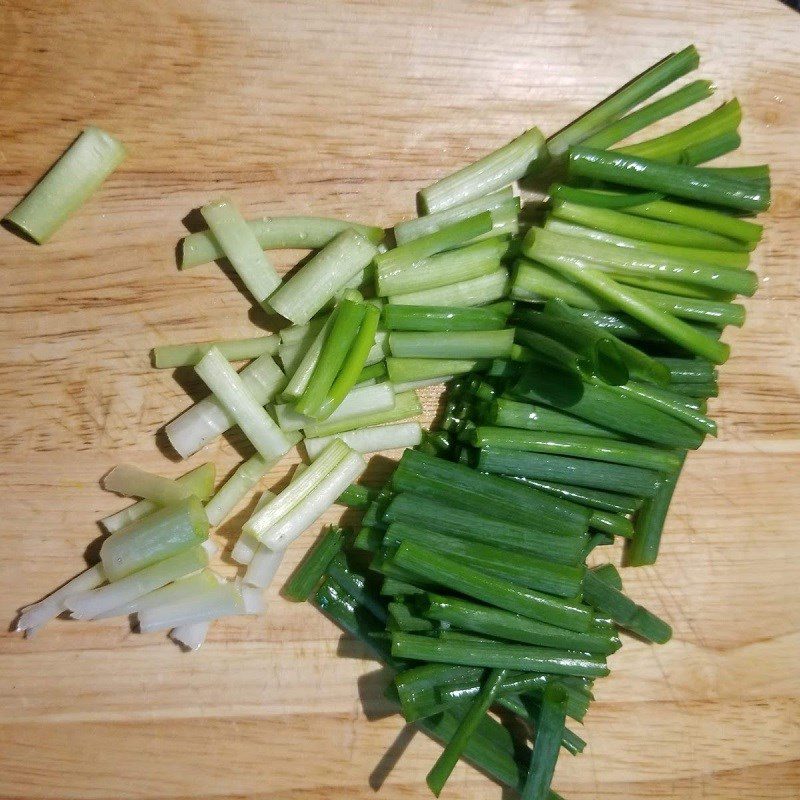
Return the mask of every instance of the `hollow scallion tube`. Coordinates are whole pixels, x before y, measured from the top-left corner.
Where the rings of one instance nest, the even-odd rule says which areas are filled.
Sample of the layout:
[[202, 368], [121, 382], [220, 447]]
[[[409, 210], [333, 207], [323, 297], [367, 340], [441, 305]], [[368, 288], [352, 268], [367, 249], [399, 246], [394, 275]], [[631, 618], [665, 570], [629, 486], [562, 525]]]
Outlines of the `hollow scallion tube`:
[[522, 403], [506, 397], [501, 397], [492, 401], [482, 416], [482, 421], [492, 425], [516, 429], [571, 434], [582, 436], [597, 436], [609, 438], [622, 438], [619, 433], [545, 406]]
[[735, 252], [746, 252], [743, 245], [739, 242], [722, 235], [677, 223], [650, 219], [623, 212], [562, 201], [556, 201], [553, 205], [552, 214], [556, 219], [590, 228], [618, 236], [641, 241], [687, 248], [695, 248]]
[[336, 236], [271, 296], [270, 304], [274, 310], [295, 324], [305, 324], [346, 286], [350, 279], [369, 265], [378, 252], [376, 247], [369, 240], [353, 229], [347, 229]]
[[[337, 235], [345, 230], [354, 229], [377, 246], [385, 234], [382, 228], [341, 220], [319, 217], [289, 216], [285, 217], [259, 218], [246, 221], [263, 250], [280, 249], [319, 249], [324, 247]], [[225, 253], [211, 230], [206, 230], [190, 234], [182, 240], [181, 270], [196, 266], [224, 257]]]
[[367, 359], [374, 343], [381, 311], [373, 305], [368, 303], [364, 305], [364, 314], [358, 331], [339, 371], [331, 385], [326, 397], [319, 409], [319, 418], [328, 419], [335, 410], [340, 407], [343, 401], [359, 380]]
[[384, 411], [366, 412], [360, 415], [334, 420], [328, 420], [306, 426], [303, 431], [307, 438], [312, 438], [330, 436], [352, 430], [397, 422], [422, 413], [422, 409], [419, 399], [413, 389], [395, 394], [394, 407]]
[[699, 141], [682, 149], [674, 149], [669, 155], [669, 160], [678, 163], [690, 165], [698, 165], [734, 151], [740, 147], [742, 141], [738, 131], [729, 130], [721, 135]]
[[638, 510], [643, 504], [643, 499], [624, 494], [609, 492], [602, 490], [571, 486], [561, 483], [523, 478], [518, 476], [514, 479], [524, 482], [555, 496], [586, 506], [594, 511], [599, 510], [609, 512], [617, 515], [632, 514]]
[[604, 564], [592, 568], [591, 571], [597, 578], [616, 589], [621, 591], [623, 586], [621, 576], [616, 567], [612, 564]]
[[661, 644], [666, 643], [672, 636], [672, 629], [666, 622], [637, 604], [625, 595], [589, 571], [584, 582], [584, 600], [602, 614], [609, 617], [617, 624], [650, 641]]
[[396, 565], [427, 581], [432, 582], [494, 606], [543, 622], [575, 631], [584, 632], [590, 628], [592, 614], [586, 606], [523, 587], [504, 579], [488, 575], [447, 556], [406, 540], [398, 548], [392, 559]]
[[356, 388], [366, 384], [370, 381], [379, 382], [387, 378], [386, 364], [382, 361], [375, 364], [364, 366], [357, 376]]
[[467, 202], [452, 206], [437, 212], [399, 223], [394, 228], [395, 240], [398, 245], [402, 245], [426, 235], [433, 233], [448, 225], [476, 215], [483, 212], [492, 212], [497, 210], [509, 201], [514, 200], [513, 187], [507, 187]]
[[540, 480], [564, 483], [622, 493], [627, 492], [639, 497], [653, 497], [659, 486], [660, 474], [649, 469], [567, 456], [497, 448], [485, 448], [480, 451], [478, 466], [480, 470], [494, 474], [525, 477]]
[[770, 192], [761, 185], [734, 177], [722, 176], [704, 168], [667, 164], [654, 160], [577, 146], [570, 150], [568, 171], [571, 178], [587, 178], [601, 180], [641, 189], [654, 190], [695, 202], [730, 208], [737, 211], [752, 213], [766, 210], [770, 203]]
[[172, 479], [151, 473], [131, 465], [122, 464], [113, 468], [103, 479], [103, 486], [106, 490], [130, 497], [138, 497], [142, 499], [149, 500], [157, 505], [163, 506], [177, 503], [191, 495], [191, 491], [185, 486]]
[[401, 294], [412, 291], [435, 288], [483, 276], [498, 269], [509, 248], [509, 243], [507, 237], [493, 237], [471, 244], [399, 265], [395, 262], [379, 263], [376, 273], [377, 293], [382, 296]]
[[390, 331], [422, 331], [441, 332], [495, 330], [503, 328], [512, 309], [510, 304], [500, 303], [495, 305], [475, 308], [466, 307], [391, 305], [385, 306], [382, 313], [382, 324]]
[[[252, 560], [260, 548], [264, 547], [253, 534], [242, 531], [239, 536], [231, 552], [231, 558], [239, 564], [248, 565]], [[260, 496], [253, 510], [254, 514], [259, 511], [276, 496], [273, 493], [265, 490]], [[298, 476], [296, 471], [292, 479], [296, 480]]]
[[334, 321], [332, 314], [317, 332], [310, 344], [306, 346], [300, 346], [300, 350], [304, 352], [296, 368], [291, 372], [291, 376], [281, 397], [295, 400], [302, 396], [310, 380], [320, 356], [321, 351], [327, 340]]
[[[456, 538], [470, 543], [503, 548], [516, 554], [526, 554], [534, 558], [572, 567], [576, 565], [587, 541], [585, 535], [565, 536], [537, 525], [535, 529], [525, 525], [491, 518], [491, 511], [484, 510], [482, 514], [450, 506], [431, 498], [408, 492], [402, 492], [391, 501], [385, 512], [386, 522], [404, 524], [402, 529], [410, 539], [415, 537], [405, 528], [422, 529], [443, 546], [445, 542], [432, 534]], [[555, 594], [562, 594], [554, 585], [553, 574], [535, 570], [533, 562], [527, 562], [527, 575], [514, 577], [516, 581], [537, 580], [536, 588]], [[450, 546], [454, 552], [469, 553], [474, 560], [480, 557], [485, 561], [497, 561], [499, 554], [471, 549], [467, 544], [453, 542]], [[573, 573], [554, 570], [558, 585], [563, 585], [562, 581], [569, 581]], [[504, 559], [509, 578], [517, 573], [516, 567]], [[590, 513], [586, 513], [587, 527]], [[522, 557], [518, 563], [526, 563]]]
[[[303, 393], [295, 405], [298, 412], [312, 418], [320, 418], [323, 406], [330, 390], [346, 359], [353, 343], [358, 336], [360, 327], [364, 320], [366, 309], [364, 304], [345, 299], [339, 303], [334, 314], [333, 324], [323, 346], [313, 372]], [[330, 407], [329, 413], [335, 409]]]
[[342, 492], [342, 493], [337, 499], [337, 504], [353, 508], [365, 509], [373, 502], [377, 499], [378, 490], [373, 488], [354, 483]]
[[500, 448], [546, 454], [561, 455], [644, 468], [662, 472], [672, 471], [680, 466], [681, 460], [674, 452], [641, 444], [591, 436], [550, 432], [540, 433], [500, 427], [479, 426], [470, 432], [469, 441], [479, 448]]
[[308, 552], [283, 589], [283, 595], [292, 601], [301, 602], [307, 600], [313, 593], [325, 574], [329, 564], [341, 549], [343, 541], [343, 531], [335, 526], [325, 530], [317, 542]]
[[704, 400], [711, 397], [717, 397], [719, 393], [719, 387], [717, 381], [710, 381], [703, 383], [698, 382], [680, 383], [672, 383], [669, 387], [672, 391], [689, 398], [699, 398]]
[[521, 796], [522, 800], [548, 800], [552, 780], [565, 730], [567, 703], [567, 695], [564, 688], [555, 684], [546, 687], [543, 693], [539, 711], [537, 717], [533, 751], [527, 778]]
[[[713, 111], [671, 132], [645, 141], [618, 148], [616, 152], [652, 159], [671, 160], [687, 148], [726, 134], [735, 133], [741, 121], [741, 107], [738, 100], [734, 98]], [[589, 147], [597, 146], [585, 143]]]
[[[667, 414], [672, 417], [702, 433], [716, 436], [717, 430], [716, 424], [713, 420], [686, 404], [685, 399], [678, 396], [667, 389], [633, 381], [622, 387], [617, 387], [619, 394], [630, 398], [650, 406], [654, 409]], [[679, 449], [682, 445], [676, 445]]]
[[426, 777], [426, 781], [433, 794], [438, 797], [455, 766], [465, 749], [468, 741], [491, 706], [507, 673], [506, 669], [495, 669], [490, 672], [476, 697], [471, 703], [466, 713], [461, 719], [455, 732]]
[[508, 271], [502, 268], [477, 278], [431, 289], [427, 289], [390, 296], [388, 302], [396, 305], [429, 306], [439, 306], [446, 305], [460, 307], [480, 306], [495, 302], [505, 297], [508, 287]]
[[[391, 522], [387, 529], [382, 543], [385, 548], [397, 547], [404, 541], [411, 541], [462, 561], [468, 565], [520, 585], [560, 597], [572, 598], [580, 594], [584, 571], [583, 567], [558, 563], [517, 550], [511, 551], [487, 542], [474, 541], [467, 537], [439, 533], [420, 523]], [[405, 516], [404, 507], [408, 501], [420, 500], [414, 496], [401, 494], [390, 505], [386, 515], [389, 520]]]
[[239, 426], [258, 452], [267, 460], [275, 459], [285, 453], [292, 447], [291, 443], [254, 396], [250, 394], [243, 380], [233, 369], [230, 363], [213, 347], [195, 367], [195, 371], [206, 384], [223, 407]]
[[[404, 384], [435, 379], [440, 382], [447, 376], [469, 373], [479, 369], [485, 369], [489, 363], [487, 359], [458, 358], [390, 358], [385, 359], [390, 380], [394, 384]], [[430, 334], [437, 337], [442, 334]]]
[[280, 284], [280, 278], [252, 231], [230, 198], [221, 198], [216, 201], [201, 208], [201, 213], [228, 260], [250, 293], [259, 305], [263, 306], [266, 300]]
[[403, 358], [458, 359], [477, 359], [506, 358], [510, 357], [514, 340], [514, 328], [497, 330], [446, 332], [393, 332], [389, 334], [389, 346], [392, 356]]
[[[215, 477], [215, 469], [213, 463], [205, 463], [176, 479], [176, 483], [188, 490], [188, 494], [196, 496], [200, 501], [204, 502], [212, 496]], [[101, 519], [99, 523], [108, 534], [112, 533], [142, 517], [147, 516], [159, 508], [158, 504], [149, 500], [141, 500], [120, 511]]]
[[[174, 449], [185, 458], [197, 452], [227, 430], [236, 425], [237, 421], [213, 393], [188, 409], [165, 426], [166, 435]], [[239, 373], [239, 379], [252, 399], [260, 405], [267, 403], [285, 384], [285, 376], [275, 363], [271, 356], [265, 355], [255, 360]]]
[[605, 149], [652, 124], [711, 96], [713, 92], [713, 83], [706, 80], [696, 80], [665, 96], [611, 123], [583, 141], [585, 146], [601, 149]]
[[[422, 428], [418, 422], [403, 422], [389, 425], [361, 428], [341, 433], [336, 436], [357, 452], [364, 454], [388, 450], [415, 446], [422, 441]], [[305, 438], [304, 444], [306, 451], [311, 458], [315, 458], [330, 442], [334, 437]]]
[[531, 128], [515, 139], [481, 159], [419, 191], [418, 202], [425, 214], [435, 213], [473, 200], [505, 187], [528, 174], [542, 157], [545, 150], [545, 140], [538, 128]]
[[190, 497], [176, 504], [162, 508], [114, 533], [104, 541], [100, 551], [100, 556], [106, 576], [111, 582], [156, 563], [181, 551], [197, 545], [208, 536], [208, 522], [204, 509], [197, 498]]
[[194, 546], [146, 566], [141, 569], [114, 580], [106, 586], [76, 594], [66, 600], [65, 605], [75, 618], [89, 619], [130, 602], [175, 580], [208, 566], [208, 551], [202, 546]]
[[554, 159], [560, 159], [567, 151], [569, 147], [583, 141], [663, 88], [699, 66], [699, 54], [694, 46], [690, 46], [677, 53], [673, 53], [655, 64], [547, 140], [547, 149]]
[[692, 359], [660, 357], [656, 359], [669, 370], [671, 382], [676, 383], [704, 383], [716, 381], [717, 377], [717, 370], [710, 362], [700, 359]]
[[89, 126], [78, 137], [33, 188], [4, 218], [39, 244], [44, 244], [80, 206], [88, 200], [126, 157], [127, 151], [121, 142], [101, 129]]
[[195, 365], [212, 347], [216, 347], [225, 358], [230, 361], [237, 361], [255, 359], [264, 354], [275, 355], [278, 350], [280, 339], [275, 335], [264, 336], [242, 339], [202, 342], [183, 345], [166, 345], [155, 347], [152, 352], [155, 368], [171, 368]]

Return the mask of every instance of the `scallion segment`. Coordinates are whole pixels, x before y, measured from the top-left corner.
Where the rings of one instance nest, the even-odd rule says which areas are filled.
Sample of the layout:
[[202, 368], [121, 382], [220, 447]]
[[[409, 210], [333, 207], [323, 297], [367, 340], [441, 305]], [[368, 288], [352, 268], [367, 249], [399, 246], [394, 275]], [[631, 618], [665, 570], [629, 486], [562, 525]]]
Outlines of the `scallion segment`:
[[507, 358], [511, 355], [515, 332], [513, 328], [499, 330], [444, 332], [392, 332], [389, 336], [389, 348], [393, 357], [408, 358], [451, 359], [478, 359]]
[[506, 303], [475, 308], [467, 307], [435, 306], [388, 305], [382, 310], [382, 324], [390, 331], [419, 331], [442, 332], [495, 330], [504, 328], [512, 306]]
[[550, 793], [550, 787], [564, 734], [567, 704], [567, 696], [564, 688], [557, 685], [547, 685], [543, 693], [539, 712], [537, 717], [533, 751], [527, 778], [521, 796], [522, 800], [547, 800]]
[[[355, 451], [364, 454], [382, 451], [415, 446], [422, 441], [422, 428], [418, 422], [403, 422], [387, 425], [361, 428], [337, 434], [335, 438], [339, 438]], [[306, 438], [304, 442], [305, 449], [311, 458], [315, 458], [334, 437], [329, 437]]]
[[298, 602], [305, 601], [312, 595], [325, 574], [329, 564], [341, 549], [343, 541], [343, 531], [337, 527], [331, 527], [325, 530], [317, 542], [308, 552], [283, 589], [284, 596], [293, 601]]
[[214, 346], [228, 361], [240, 361], [254, 359], [266, 354], [272, 356], [278, 352], [280, 339], [275, 335], [264, 336], [242, 339], [204, 342], [182, 345], [166, 345], [155, 347], [152, 352], [155, 368], [173, 368], [185, 366], [194, 366]]
[[420, 306], [447, 306], [464, 307], [481, 306], [501, 300], [507, 295], [509, 276], [506, 269], [502, 268], [483, 276], [454, 284], [389, 296], [388, 300], [390, 304]]

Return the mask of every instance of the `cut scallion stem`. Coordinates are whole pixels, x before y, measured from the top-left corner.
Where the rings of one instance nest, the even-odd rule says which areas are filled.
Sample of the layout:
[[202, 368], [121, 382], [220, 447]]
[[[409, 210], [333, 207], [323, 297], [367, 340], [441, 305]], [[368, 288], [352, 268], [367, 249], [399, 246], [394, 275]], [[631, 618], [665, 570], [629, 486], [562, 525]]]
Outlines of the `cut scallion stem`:
[[[235, 418], [225, 407], [214, 394], [200, 401], [165, 426], [166, 435], [176, 452], [185, 458], [197, 452], [223, 433], [237, 424]], [[285, 385], [285, 376], [269, 355], [263, 355], [243, 369], [239, 374], [239, 379], [250, 397], [260, 405], [267, 403]]]
[[497, 270], [501, 265], [501, 260], [508, 251], [509, 243], [506, 237], [493, 237], [470, 245], [409, 262], [405, 265], [398, 266], [396, 262], [380, 263], [376, 271], [377, 293], [382, 296], [402, 294], [408, 292], [435, 288], [483, 276]]
[[241, 429], [258, 452], [267, 460], [275, 459], [288, 451], [292, 447], [291, 443], [254, 396], [248, 390], [243, 380], [233, 369], [230, 363], [213, 347], [195, 367], [195, 371], [208, 387], [225, 410]]
[[652, 124], [711, 96], [713, 92], [713, 82], [705, 80], [696, 80], [665, 96], [611, 123], [583, 141], [585, 146], [601, 149], [605, 149]]
[[212, 621], [201, 622], [178, 626], [172, 629], [169, 634], [170, 638], [183, 648], [190, 651], [195, 651], [199, 649], [205, 641]]
[[275, 292], [270, 299], [270, 304], [274, 310], [295, 324], [305, 324], [346, 286], [350, 279], [369, 265], [378, 252], [376, 247], [366, 238], [351, 228], [340, 233]]
[[378, 490], [358, 484], [354, 483], [342, 492], [342, 493], [337, 499], [337, 504], [353, 508], [358, 508], [365, 509], [373, 502], [377, 499]]
[[212, 347], [216, 347], [225, 358], [230, 361], [236, 361], [254, 359], [264, 354], [275, 355], [279, 346], [279, 338], [274, 335], [221, 341], [200, 342], [195, 344], [158, 346], [153, 349], [153, 362], [156, 368], [171, 368], [195, 365]]
[[208, 536], [208, 522], [204, 509], [197, 498], [190, 497], [176, 504], [165, 507], [121, 529], [107, 538], [102, 544], [100, 556], [104, 571], [110, 581], [114, 581], [197, 545]]
[[120, 141], [99, 128], [87, 127], [25, 197], [3, 218], [40, 244], [45, 243], [81, 205], [87, 201], [126, 157], [127, 151]]
[[506, 358], [510, 357], [514, 340], [514, 328], [500, 330], [445, 332], [393, 332], [389, 334], [389, 348], [392, 356], [403, 358], [452, 359], [477, 359]]
[[670, 390], [688, 398], [695, 398], [706, 399], [712, 397], [717, 397], [719, 393], [719, 387], [717, 381], [710, 381], [703, 383], [695, 381], [687, 383], [673, 383], [669, 385]]
[[[322, 217], [300, 217], [287, 217], [260, 218], [246, 221], [263, 250], [280, 249], [316, 249], [323, 248], [336, 236], [346, 230], [353, 229], [376, 245], [383, 239], [384, 233], [383, 229], [342, 220], [331, 219]], [[210, 230], [190, 234], [182, 240], [181, 269], [193, 267], [224, 257], [225, 253], [214, 235]]]
[[[406, 540], [398, 548], [392, 559], [393, 563], [425, 580], [448, 588], [494, 606], [543, 622], [575, 631], [584, 632], [589, 629], [592, 616], [588, 607], [517, 585], [507, 580], [486, 574], [447, 556]], [[481, 666], [498, 666], [486, 663]]]
[[255, 587], [263, 591], [271, 584], [281, 564], [286, 553], [286, 549], [271, 549], [262, 544], [255, 551], [247, 566], [242, 582], [249, 587]]
[[293, 601], [299, 602], [307, 600], [313, 593], [325, 574], [329, 564], [341, 550], [343, 539], [343, 531], [335, 526], [326, 529], [316, 543], [308, 552], [303, 560], [284, 587], [282, 592], [285, 597]]
[[654, 160], [577, 146], [569, 151], [569, 177], [597, 179], [636, 188], [657, 191], [702, 204], [726, 207], [739, 211], [751, 213], [767, 210], [770, 203], [770, 195], [768, 190], [752, 181], [723, 176], [704, 168], [667, 164]]
[[545, 140], [538, 128], [531, 128], [520, 136], [487, 156], [419, 191], [418, 202], [425, 214], [435, 213], [471, 201], [502, 188], [525, 176], [537, 165], [545, 150]]
[[[404, 420], [422, 413], [422, 408], [416, 393], [412, 390], [396, 393], [393, 407], [384, 411], [369, 411], [356, 416], [349, 416], [345, 418], [325, 421], [309, 425], [304, 428], [304, 433], [307, 438], [314, 438], [330, 436], [352, 430], [387, 424]], [[370, 390], [378, 387], [365, 387]], [[361, 390], [355, 389], [351, 394]]]
[[562, 157], [571, 146], [583, 141], [617, 119], [631, 109], [674, 81], [696, 68], [699, 64], [699, 56], [694, 46], [690, 46], [679, 52], [671, 54], [652, 66], [560, 131], [548, 139], [547, 148], [551, 156], [555, 159]]
[[355, 451], [364, 454], [400, 448], [412, 447], [420, 443], [422, 439], [422, 428], [418, 422], [403, 422], [390, 425], [378, 426], [358, 429], [341, 433], [333, 437], [305, 438], [304, 445], [309, 457], [315, 458], [333, 438], [339, 438]]
[[258, 304], [263, 306], [266, 300], [280, 284], [280, 278], [261, 247], [255, 235], [234, 204], [229, 198], [222, 198], [201, 208], [201, 213], [228, 260]]
[[671, 471], [680, 467], [681, 459], [673, 452], [640, 444], [590, 436], [551, 432], [539, 433], [500, 427], [478, 426], [470, 433], [469, 441], [479, 448], [500, 448], [546, 454], [561, 455], [644, 468], [661, 472]]
[[[641, 402], [669, 415], [700, 432], [716, 436], [717, 427], [715, 422], [698, 411], [688, 406], [683, 399], [666, 389], [632, 381], [623, 387], [617, 387], [620, 394]], [[682, 447], [678, 443], [677, 447]]]
[[599, 579], [621, 592], [623, 586], [621, 576], [616, 567], [612, 564], [603, 564], [591, 569], [591, 572]]
[[359, 387], [365, 384], [369, 381], [375, 381], [376, 383], [383, 380], [388, 377], [385, 364], [382, 360], [381, 362], [363, 367], [357, 377], [355, 386]]
[[391, 331], [421, 331], [442, 332], [495, 330], [504, 328], [512, 306], [500, 303], [495, 306], [488, 306], [476, 308], [466, 308], [443, 306], [386, 305], [383, 311], [382, 320], [385, 327]]
[[363, 606], [369, 610], [376, 618], [385, 623], [388, 621], [388, 613], [386, 603], [380, 595], [374, 593], [365, 576], [352, 568], [348, 563], [344, 552], [338, 552], [328, 567], [328, 576], [335, 581]]
[[648, 469], [566, 456], [497, 448], [485, 448], [480, 451], [478, 466], [480, 470], [495, 474], [526, 477], [531, 479], [558, 482], [615, 492], [628, 492], [639, 497], [654, 497], [659, 485], [660, 474]]
[[691, 165], [698, 165], [734, 151], [741, 145], [741, 137], [737, 131], [729, 131], [718, 136], [700, 141], [677, 152], [674, 150], [669, 154], [670, 160], [674, 159], [676, 163]]
[[122, 464], [113, 468], [103, 479], [103, 486], [106, 490], [130, 497], [138, 497], [155, 503], [161, 506], [177, 503], [191, 495], [191, 491], [185, 486], [172, 479], [151, 473], [131, 465]]
[[399, 223], [394, 228], [395, 241], [399, 246], [426, 235], [433, 233], [448, 225], [484, 212], [492, 212], [498, 210], [509, 201], [514, 199], [513, 188], [508, 186], [490, 194], [486, 194], [471, 201], [452, 206], [437, 212]]
[[590, 520], [590, 529], [601, 533], [607, 535], [630, 539], [634, 536], [634, 530], [633, 525], [630, 520], [623, 516], [616, 514], [600, 510], [593, 510]]
[[565, 724], [567, 704], [567, 695], [564, 688], [556, 684], [547, 686], [543, 692], [539, 711], [536, 722], [536, 731], [532, 756], [528, 774], [521, 796], [522, 800], [547, 800], [565, 730]]
[[461, 307], [480, 306], [495, 302], [506, 296], [509, 278], [507, 270], [499, 269], [486, 275], [457, 283], [432, 289], [428, 289], [390, 296], [388, 300], [390, 304], [418, 306], [452, 306]]
[[605, 511], [617, 514], [632, 514], [640, 508], [643, 502], [641, 498], [637, 498], [629, 495], [582, 487], [576, 487], [550, 481], [543, 481], [518, 477], [514, 478], [529, 484], [548, 493], [593, 509]]
[[[479, 369], [485, 369], [489, 362], [485, 359], [455, 358], [390, 358], [385, 359], [389, 376], [393, 384], [407, 384], [412, 382], [432, 380], [442, 381], [445, 377], [472, 372]], [[430, 334], [435, 337], [444, 334]]]

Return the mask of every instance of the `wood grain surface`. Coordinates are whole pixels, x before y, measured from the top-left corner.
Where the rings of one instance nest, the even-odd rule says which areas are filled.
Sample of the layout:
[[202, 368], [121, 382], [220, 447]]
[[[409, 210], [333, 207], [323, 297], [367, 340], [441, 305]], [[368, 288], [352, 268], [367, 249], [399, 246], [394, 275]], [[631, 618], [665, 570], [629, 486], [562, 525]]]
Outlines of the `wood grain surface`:
[[[800, 129], [800, 17], [775, 1], [641, 2], [291, 2], [154, 0], [2, 0], [0, 11], [0, 210], [9, 209], [87, 122], [101, 125], [130, 145], [129, 160], [47, 246], [36, 247], [0, 230], [2, 525], [0, 529], [0, 617], [11, 622], [18, 609], [82, 569], [99, 533], [95, 520], [125, 504], [98, 488], [99, 477], [121, 460], [173, 476], [188, 468], [170, 458], [156, 432], [200, 391], [189, 376], [150, 369], [148, 350], [155, 344], [250, 335], [262, 323], [229, 276], [215, 264], [178, 274], [173, 253], [189, 212], [221, 192], [231, 192], [248, 214], [319, 213], [388, 225], [414, 212], [414, 190], [537, 123], [549, 134], [663, 54], [695, 41], [704, 59], [699, 75], [719, 82], [718, 99], [738, 94], [744, 107], [743, 147], [728, 163], [771, 163], [775, 199], [754, 264], [762, 282], [744, 330], [727, 333], [734, 355], [721, 371], [721, 397], [710, 404], [721, 435], [690, 458], [676, 495], [659, 564], [624, 573], [629, 592], [675, 626], [674, 641], [657, 649], [627, 638], [585, 722], [586, 754], [561, 758], [555, 786], [572, 800], [796, 798], [800, 795], [800, 492], [800, 430], [797, 136]], [[184, 655], [159, 635], [134, 635], [120, 621], [57, 622], [30, 642], [8, 632], [0, 635], [0, 798], [240, 798], [273, 800], [429, 797], [423, 779], [439, 747], [404, 728], [381, 698], [381, 676], [363, 652], [308, 606], [288, 604], [273, 591], [267, 616], [217, 623], [201, 653]], [[446, 797], [498, 798], [501, 789], [465, 765], [457, 767]], [[235, 439], [219, 441], [188, 464], [213, 459], [224, 476], [247, 449]], [[311, 533], [286, 558], [279, 580], [293, 569]], [[241, 514], [218, 532], [223, 540], [234, 536]], [[285, 466], [271, 472], [264, 487], [280, 485]], [[286, 269], [302, 254], [282, 252], [277, 259]]]

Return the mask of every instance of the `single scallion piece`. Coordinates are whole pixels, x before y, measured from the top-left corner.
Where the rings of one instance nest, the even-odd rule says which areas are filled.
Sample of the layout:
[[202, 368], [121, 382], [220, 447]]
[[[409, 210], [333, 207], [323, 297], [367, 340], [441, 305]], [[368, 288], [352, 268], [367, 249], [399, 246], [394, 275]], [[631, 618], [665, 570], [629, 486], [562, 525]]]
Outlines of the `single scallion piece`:
[[567, 703], [567, 694], [563, 687], [556, 684], [547, 686], [543, 692], [539, 711], [536, 721], [536, 728], [533, 751], [527, 778], [521, 796], [522, 800], [547, 800], [565, 730]]
[[514, 340], [514, 328], [497, 330], [448, 332], [393, 332], [389, 334], [389, 346], [392, 356], [403, 358], [453, 359], [477, 359], [506, 358], [510, 357]]
[[[396, 393], [393, 407], [384, 411], [375, 411], [365, 412], [357, 416], [351, 416], [341, 419], [327, 420], [304, 427], [304, 433], [307, 438], [314, 438], [330, 436], [352, 430], [397, 422], [422, 413], [422, 408], [416, 393], [412, 390]], [[371, 389], [377, 387], [365, 387]]]
[[729, 130], [721, 135], [699, 141], [680, 150], [673, 150], [669, 155], [669, 160], [678, 163], [694, 166], [717, 158], [738, 149], [742, 141], [738, 131]]
[[252, 338], [204, 342], [182, 345], [167, 345], [155, 347], [152, 352], [153, 361], [155, 368], [171, 368], [195, 365], [214, 346], [228, 361], [238, 361], [254, 359], [265, 354], [272, 356], [278, 352], [280, 339], [275, 335], [268, 335]]
[[40, 244], [44, 244], [80, 206], [88, 200], [126, 157], [127, 151], [120, 141], [99, 128], [87, 127], [25, 197], [3, 218]]
[[421, 209], [426, 214], [435, 213], [471, 201], [502, 188], [525, 176], [535, 167], [545, 151], [545, 140], [538, 128], [532, 128], [515, 139], [481, 159], [419, 191], [418, 202]]
[[325, 574], [329, 564], [341, 550], [343, 539], [343, 531], [337, 527], [330, 527], [324, 531], [318, 540], [307, 553], [305, 557], [283, 588], [283, 595], [289, 599], [298, 602], [305, 601], [312, 595]]
[[621, 576], [616, 567], [612, 564], [604, 564], [592, 568], [591, 571], [596, 577], [614, 588], [621, 591], [623, 586]]
[[306, 451], [311, 458], [315, 458], [329, 443], [334, 438], [339, 438], [355, 451], [364, 454], [400, 448], [412, 447], [420, 443], [422, 439], [422, 428], [418, 422], [403, 422], [389, 425], [361, 428], [350, 431], [346, 431], [335, 436], [312, 438], [306, 438], [304, 444]]
[[486, 275], [469, 280], [436, 288], [409, 292], [388, 297], [389, 304], [419, 306], [450, 306], [463, 307], [480, 306], [495, 302], [505, 297], [507, 293], [509, 278], [507, 270], [499, 269]]
[[[448, 376], [469, 373], [479, 369], [485, 369], [489, 363], [487, 359], [459, 358], [423, 358], [415, 357], [393, 358], [386, 358], [387, 369], [390, 380], [394, 385], [413, 383], [435, 379], [438, 383], [442, 381]], [[436, 337], [444, 334], [429, 334]]]
[[130, 497], [137, 497], [148, 500], [160, 506], [178, 503], [192, 494], [189, 488], [180, 484], [175, 480], [151, 473], [131, 465], [122, 464], [115, 467], [103, 478], [103, 486], [106, 490]]
[[495, 330], [504, 328], [512, 308], [510, 303], [499, 303], [494, 305], [476, 308], [466, 307], [391, 305], [385, 306], [382, 313], [382, 324], [390, 331], [420, 331], [443, 332]]
[[638, 510], [643, 504], [643, 499], [629, 495], [582, 487], [578, 487], [550, 481], [543, 481], [515, 476], [515, 479], [524, 482], [555, 496], [586, 506], [594, 511], [604, 511], [619, 515], [632, 514]]
[[365, 509], [373, 502], [377, 499], [378, 490], [355, 483], [346, 488], [337, 499], [337, 504], [353, 508]]

